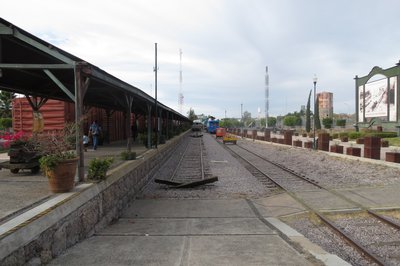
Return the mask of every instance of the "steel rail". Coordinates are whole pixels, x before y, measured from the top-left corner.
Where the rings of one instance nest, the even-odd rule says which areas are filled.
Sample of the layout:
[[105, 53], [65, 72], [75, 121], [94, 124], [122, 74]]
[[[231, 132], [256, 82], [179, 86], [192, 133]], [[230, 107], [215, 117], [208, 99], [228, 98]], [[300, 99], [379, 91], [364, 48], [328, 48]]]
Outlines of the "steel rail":
[[200, 139], [200, 157], [201, 173], [201, 179], [204, 180], [205, 178], [204, 164], [203, 155], [203, 142], [201, 137]]
[[[379, 265], [385, 265], [385, 262], [379, 257], [375, 255], [367, 248], [347, 234], [342, 230], [338, 227], [326, 217], [318, 211], [314, 209], [302, 200], [289, 191], [283, 186], [278, 183], [248, 160], [236, 152], [229, 148], [229, 150], [238, 156], [249, 164], [254, 167], [268, 178], [277, 185], [284, 190], [292, 197], [301, 203], [305, 208], [314, 213], [326, 224], [336, 232], [352, 246], [360, 251], [361, 255], [365, 256]], [[271, 161], [256, 153], [245, 148], [240, 145], [236, 145], [236, 146], [261, 159], [301, 179], [333, 194], [356, 205], [369, 214], [374, 216], [380, 220], [400, 230], [400, 225], [394, 223], [382, 216], [364, 207], [360, 204], [353, 201], [336, 192], [334, 192], [308, 179], [296, 172], [281, 165]]]
[[177, 172], [178, 172], [179, 168], [182, 163], [184, 157], [188, 150], [188, 149], [190, 142], [189, 140], [188, 142], [183, 153], [182, 152], [182, 156], [180, 157], [179, 161], [174, 170], [172, 174], [169, 179], [170, 180], [174, 180], [175, 177]]

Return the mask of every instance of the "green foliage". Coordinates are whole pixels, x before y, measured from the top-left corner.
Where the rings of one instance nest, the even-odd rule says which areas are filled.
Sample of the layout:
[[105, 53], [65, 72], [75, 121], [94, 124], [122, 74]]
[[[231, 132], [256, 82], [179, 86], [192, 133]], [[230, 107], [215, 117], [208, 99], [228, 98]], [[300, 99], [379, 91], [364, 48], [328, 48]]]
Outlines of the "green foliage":
[[322, 123], [323, 124], [325, 128], [329, 129], [331, 128], [333, 123], [333, 119], [329, 117], [325, 118], [323, 118]]
[[383, 138], [392, 138], [397, 137], [397, 133], [395, 132], [368, 132], [364, 134], [366, 135], [364, 136], [373, 136]]
[[337, 119], [336, 122], [336, 126], [345, 127], [346, 125], [346, 120], [344, 119]]
[[333, 133], [332, 135], [332, 139], [338, 139], [339, 137], [339, 133]]
[[276, 126], [277, 121], [276, 117], [268, 117], [268, 127], [272, 127]]
[[120, 155], [122, 160], [135, 160], [136, 158], [136, 152], [128, 151], [122, 151]]
[[314, 116], [315, 122], [315, 127], [317, 130], [321, 129], [321, 124], [319, 114], [319, 96], [318, 96], [315, 103], [315, 112]]
[[300, 124], [301, 126], [301, 118], [293, 115], [288, 115], [290, 116], [285, 116], [284, 120], [283, 121], [284, 125], [287, 126], [293, 127]]
[[75, 151], [66, 151], [68, 152], [53, 154], [51, 154], [43, 156], [39, 159], [40, 168], [44, 171], [42, 172], [46, 172], [46, 170], [53, 170], [61, 161], [65, 161], [65, 160], [77, 158]]
[[106, 178], [106, 174], [111, 165], [114, 161], [114, 159], [110, 157], [109, 158], [105, 158], [103, 159], [99, 158], [95, 158], [90, 161], [89, 163], [88, 174], [88, 178], [94, 180], [102, 180]]
[[198, 116], [197, 116], [192, 108], [189, 108], [191, 109], [187, 112], [188, 114], [188, 119], [190, 119], [192, 121], [196, 120], [197, 118], [198, 120]]
[[355, 132], [349, 132], [348, 135], [349, 139], [353, 139], [351, 140], [357, 139], [363, 137], [364, 133], [360, 132], [353, 131]]
[[310, 104], [311, 94], [311, 90], [310, 90], [307, 103], [306, 112], [306, 132], [310, 132], [311, 128], [311, 117]]
[[0, 117], [4, 118], [8, 118], [12, 117], [12, 111], [11, 113], [12, 107], [12, 99], [15, 98], [15, 93], [4, 91], [0, 91]]
[[385, 140], [389, 141], [389, 145], [392, 146], [400, 146], [400, 137], [397, 137], [393, 138], [385, 138]]
[[225, 128], [229, 128], [238, 127], [240, 126], [240, 121], [236, 120], [238, 119], [232, 118], [225, 118], [220, 121], [220, 126]]
[[12, 118], [0, 118], [0, 129], [7, 129], [12, 127]]

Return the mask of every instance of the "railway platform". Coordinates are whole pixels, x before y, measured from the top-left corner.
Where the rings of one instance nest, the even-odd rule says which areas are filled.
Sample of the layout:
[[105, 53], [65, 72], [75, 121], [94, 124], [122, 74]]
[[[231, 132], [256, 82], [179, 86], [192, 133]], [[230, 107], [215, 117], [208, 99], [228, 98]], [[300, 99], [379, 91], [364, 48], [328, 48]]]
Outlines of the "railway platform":
[[[108, 227], [87, 240], [73, 247], [51, 262], [50, 265], [323, 265], [322, 261], [328, 265], [347, 265], [344, 261], [323, 251], [277, 219], [272, 217], [264, 218], [265, 212], [270, 212], [264, 208], [255, 207], [257, 202], [241, 199], [206, 200], [202, 199], [138, 199], [132, 206], [126, 210], [118, 222]], [[289, 238], [302, 244], [295, 248], [282, 239]], [[317, 257], [321, 261], [316, 260], [311, 254]]]
[[[308, 211], [287, 194], [283, 193], [263, 198], [253, 198], [241, 197], [217, 199], [183, 198], [179, 199], [142, 197], [136, 198], [128, 208], [124, 208], [118, 220], [108, 220], [107, 225], [94, 229], [88, 238], [59, 253], [56, 259], [45, 261], [51, 265], [348, 265], [344, 260], [325, 251], [279, 220], [279, 217], [294, 215]], [[24, 235], [17, 235], [19, 229], [32, 225], [26, 232], [30, 234], [43, 224], [61, 222], [65, 217], [64, 213], [93, 199], [87, 194], [96, 192], [98, 188], [91, 191], [84, 186], [74, 191], [75, 195], [71, 197], [68, 193], [57, 195], [57, 205], [63, 209], [59, 211], [47, 201], [36, 206], [42, 208], [40, 215], [40, 223], [29, 221], [7, 235], [13, 238], [12, 244], [23, 239]], [[349, 197], [357, 201], [365, 201], [366, 205], [373, 207], [400, 205], [400, 199], [397, 195], [398, 188], [392, 187], [366, 188], [361, 187], [345, 190]], [[74, 229], [87, 226], [75, 223], [58, 230], [56, 238], [50, 241], [60, 241], [44, 252], [56, 252], [63, 249], [67, 244], [62, 237], [69, 234], [70, 227]], [[94, 152], [88, 152], [87, 156], [118, 154], [121, 147], [105, 147]], [[229, 168], [238, 163], [230, 160], [214, 160], [216, 167]], [[144, 147], [138, 147], [137, 154], [144, 154], [143, 163], [147, 160], [152, 161]], [[43, 261], [36, 257], [29, 261], [29, 265], [40, 265]], [[81, 212], [81, 215], [93, 219], [96, 214]], [[4, 224], [0, 224], [0, 237], [4, 232], [2, 228]], [[20, 265], [17, 261], [9, 265]], [[220, 175], [221, 179], [230, 178]], [[107, 197], [102, 204], [107, 204]], [[37, 191], [45, 189], [37, 187]]]

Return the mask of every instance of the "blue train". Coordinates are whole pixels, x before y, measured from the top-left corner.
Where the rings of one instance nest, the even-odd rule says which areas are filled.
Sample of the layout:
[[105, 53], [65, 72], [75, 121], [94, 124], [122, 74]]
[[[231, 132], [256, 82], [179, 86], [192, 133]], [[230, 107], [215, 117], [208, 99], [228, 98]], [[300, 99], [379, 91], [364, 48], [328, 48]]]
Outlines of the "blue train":
[[219, 120], [217, 119], [213, 120], [208, 120], [207, 123], [207, 132], [213, 134], [217, 133], [216, 132], [216, 129], [219, 128]]

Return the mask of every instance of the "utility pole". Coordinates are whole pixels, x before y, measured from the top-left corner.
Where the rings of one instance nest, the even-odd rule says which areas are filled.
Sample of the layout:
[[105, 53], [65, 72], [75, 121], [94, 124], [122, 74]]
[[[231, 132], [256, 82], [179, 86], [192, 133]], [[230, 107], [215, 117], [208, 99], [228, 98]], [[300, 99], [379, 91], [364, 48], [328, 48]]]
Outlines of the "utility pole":
[[183, 113], [183, 98], [184, 100], [182, 89], [182, 83], [183, 79], [182, 70], [182, 49], [179, 49], [180, 61], [180, 74], [179, 79], [180, 85], [178, 99], [179, 111], [182, 115]]
[[266, 66], [265, 84], [265, 112], [266, 124], [266, 128], [268, 128], [269, 109], [269, 81], [268, 66]]
[[154, 69], [155, 75], [155, 116], [156, 120], [155, 131], [155, 139], [156, 139], [155, 143], [155, 147], [157, 150], [158, 136], [158, 122], [159, 124], [158, 118], [157, 101], [157, 73], [158, 69], [157, 62], [157, 43], [155, 43], [155, 65]]

